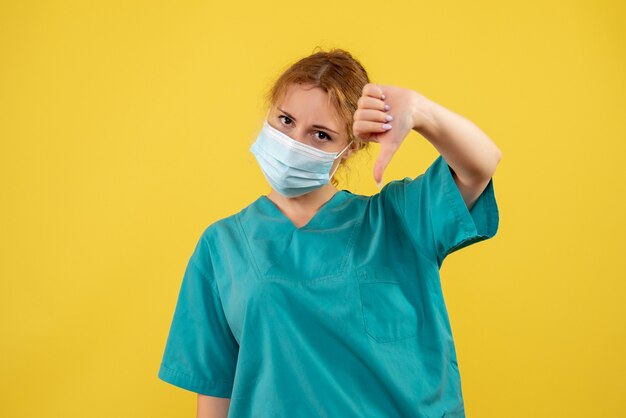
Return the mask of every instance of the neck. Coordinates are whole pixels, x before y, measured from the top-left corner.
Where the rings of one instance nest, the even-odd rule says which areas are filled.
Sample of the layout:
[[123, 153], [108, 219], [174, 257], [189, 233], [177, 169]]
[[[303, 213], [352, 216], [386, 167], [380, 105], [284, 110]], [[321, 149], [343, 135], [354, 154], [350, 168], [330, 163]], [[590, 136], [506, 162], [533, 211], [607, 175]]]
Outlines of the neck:
[[286, 197], [272, 189], [273, 190], [266, 196], [281, 207], [291, 211], [299, 211], [308, 212], [315, 211], [323, 205], [339, 191], [339, 190], [329, 183], [321, 187], [312, 191], [296, 197]]

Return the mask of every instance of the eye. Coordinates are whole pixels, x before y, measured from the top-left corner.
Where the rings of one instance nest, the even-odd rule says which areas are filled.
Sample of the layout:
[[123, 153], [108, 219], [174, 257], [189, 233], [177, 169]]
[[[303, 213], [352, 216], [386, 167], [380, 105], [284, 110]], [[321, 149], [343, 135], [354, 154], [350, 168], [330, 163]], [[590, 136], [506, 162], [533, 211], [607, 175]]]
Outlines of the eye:
[[[315, 131], [315, 133], [319, 133], [323, 135], [322, 138], [318, 137], [315, 138], [319, 142], [327, 142], [332, 141], [332, 137], [325, 132], [321, 131], [317, 130], [319, 131]], [[290, 126], [293, 124], [291, 123], [287, 123], [284, 121], [287, 121], [292, 122], [292, 121], [288, 116], [284, 115], [279, 115], [278, 118], [284, 126]]]
[[323, 135], [327, 138], [326, 140], [322, 139], [321, 141], [323, 142], [327, 142], [332, 140], [332, 137], [327, 134], [323, 131], [316, 131], [317, 133], [321, 133]]
[[[290, 121], [292, 120], [288, 117], [283, 115], [279, 115], [278, 117], [279, 121], [280, 119], [282, 123], [283, 119], [280, 118], [284, 118]], [[284, 122], [283, 124], [285, 124]]]

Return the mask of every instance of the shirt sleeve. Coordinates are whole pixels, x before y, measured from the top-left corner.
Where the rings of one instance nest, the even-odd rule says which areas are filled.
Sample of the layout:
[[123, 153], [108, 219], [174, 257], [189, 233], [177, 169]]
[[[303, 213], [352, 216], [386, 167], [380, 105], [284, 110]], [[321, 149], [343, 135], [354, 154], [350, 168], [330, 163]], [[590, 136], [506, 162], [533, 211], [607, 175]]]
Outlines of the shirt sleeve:
[[212, 271], [208, 251], [201, 239], [189, 261], [184, 274], [158, 374], [160, 379], [175, 386], [204, 395], [227, 398], [231, 397], [239, 346], [228, 325], [217, 288], [212, 277]]
[[499, 212], [494, 192], [493, 177], [469, 211], [453, 177], [451, 169], [443, 157], [439, 155], [426, 171], [413, 179], [407, 177], [389, 182], [380, 192], [382, 199], [388, 201], [395, 212], [401, 218], [412, 241], [418, 248], [436, 261], [440, 268], [447, 255], [462, 248], [494, 236], [499, 226]]

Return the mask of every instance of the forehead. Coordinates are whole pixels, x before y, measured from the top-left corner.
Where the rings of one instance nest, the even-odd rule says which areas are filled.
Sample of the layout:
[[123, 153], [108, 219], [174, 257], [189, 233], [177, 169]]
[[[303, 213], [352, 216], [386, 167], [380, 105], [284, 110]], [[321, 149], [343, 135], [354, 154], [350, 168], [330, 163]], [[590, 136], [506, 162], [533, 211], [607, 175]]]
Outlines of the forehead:
[[308, 85], [292, 84], [285, 89], [285, 91], [283, 95], [274, 106], [275, 111], [279, 111], [279, 108], [284, 110], [297, 119], [297, 123], [306, 125], [317, 124], [321, 124], [339, 132], [338, 115], [335, 109], [329, 101], [328, 95], [325, 91], [318, 87], [312, 87]]

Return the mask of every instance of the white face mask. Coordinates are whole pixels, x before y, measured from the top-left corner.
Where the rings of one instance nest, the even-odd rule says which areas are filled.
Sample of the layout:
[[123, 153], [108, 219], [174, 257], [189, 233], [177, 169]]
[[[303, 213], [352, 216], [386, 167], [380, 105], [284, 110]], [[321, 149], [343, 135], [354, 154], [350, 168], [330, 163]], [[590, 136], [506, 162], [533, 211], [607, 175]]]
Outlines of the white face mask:
[[254, 154], [267, 180], [276, 191], [287, 197], [293, 197], [301, 195], [318, 188], [328, 183], [334, 174], [339, 164], [329, 176], [329, 172], [335, 160], [351, 145], [352, 141], [340, 152], [326, 152], [293, 139], [270, 125], [266, 119], [256, 140], [249, 149]]

